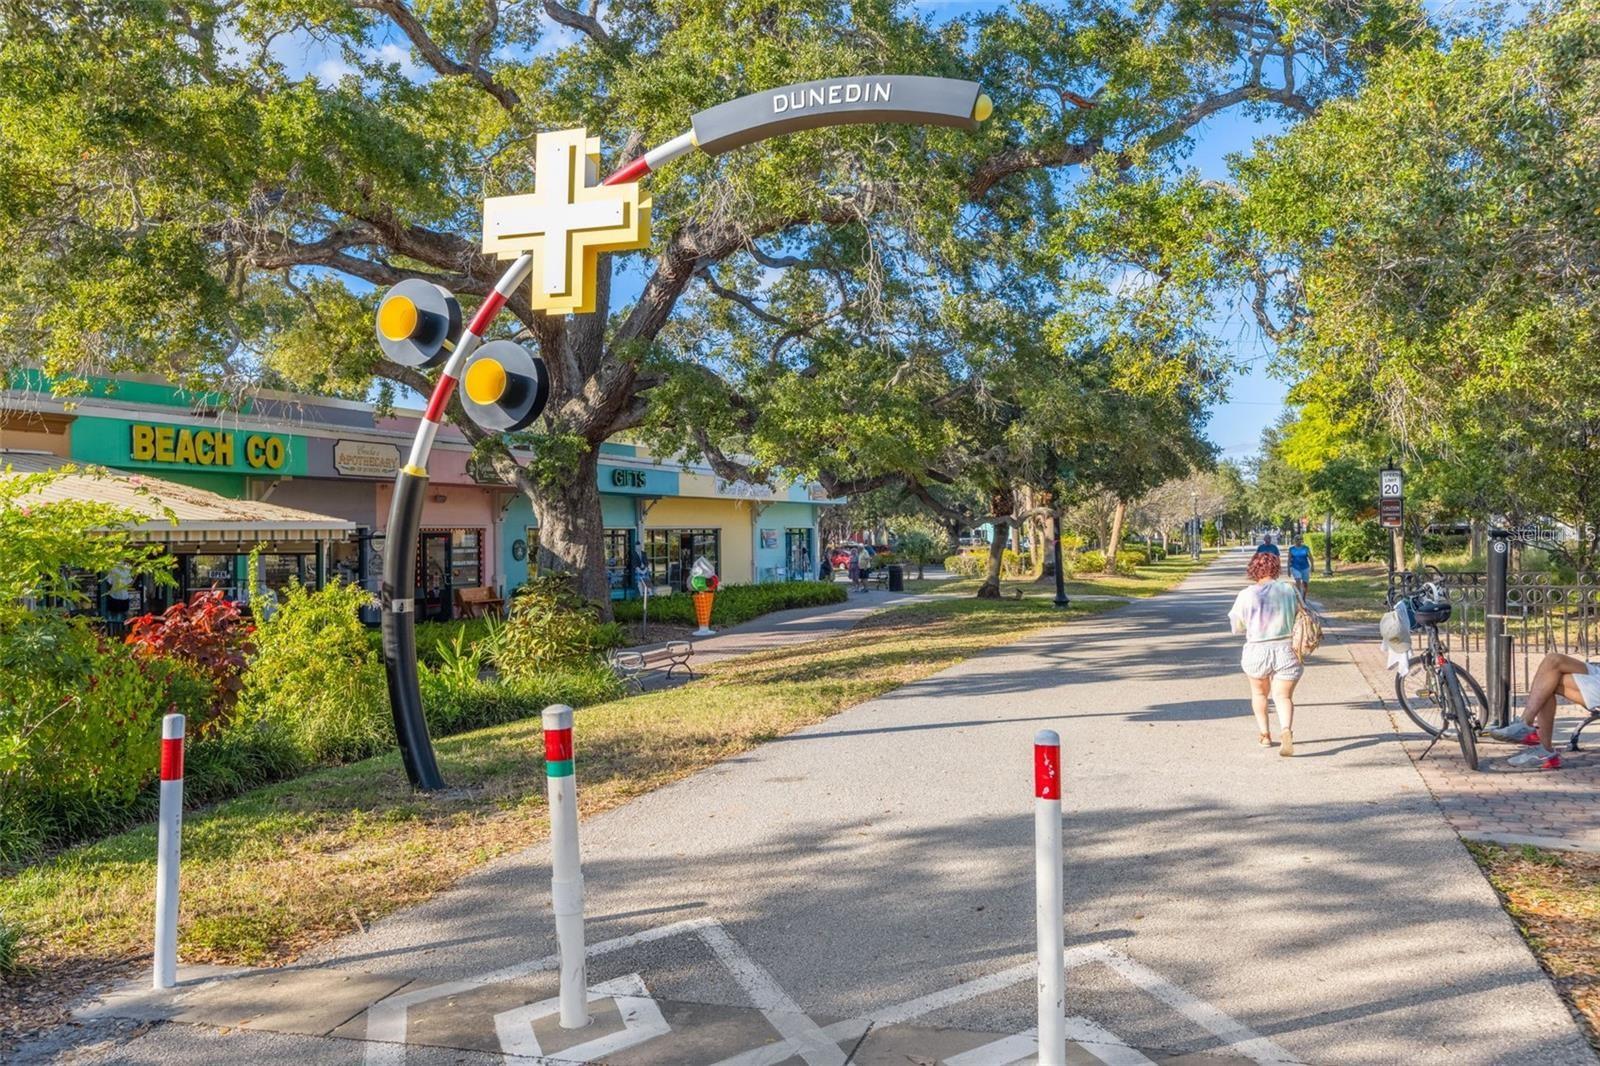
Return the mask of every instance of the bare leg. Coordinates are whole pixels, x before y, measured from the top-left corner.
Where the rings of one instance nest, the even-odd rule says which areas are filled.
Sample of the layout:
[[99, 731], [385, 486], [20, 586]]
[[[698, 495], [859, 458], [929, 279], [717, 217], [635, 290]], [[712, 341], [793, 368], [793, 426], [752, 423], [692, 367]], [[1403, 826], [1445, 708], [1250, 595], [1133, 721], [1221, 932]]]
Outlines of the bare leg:
[[[1533, 723], [1537, 729], [1540, 742], [1545, 748], [1554, 750], [1554, 723], [1557, 707], [1557, 702], [1553, 693], [1549, 700], [1539, 707], [1537, 720]], [[1571, 675], [1566, 673], [1560, 675], [1560, 684], [1559, 695], [1563, 696], [1576, 705], [1583, 706], [1581, 694]]]
[[[1576, 672], [1587, 672], [1587, 664], [1573, 657], [1551, 652], [1541, 661], [1530, 684], [1522, 717], [1524, 722], [1532, 725], [1541, 720], [1546, 720], [1553, 724], [1555, 713], [1557, 692], [1562, 690], [1569, 676]], [[1541, 727], [1539, 736], [1547, 743], [1551, 736]]]
[[1258, 732], [1264, 735], [1270, 735], [1270, 729], [1268, 715], [1268, 696], [1270, 688], [1270, 678], [1255, 678], [1246, 676], [1251, 688], [1251, 696], [1252, 708], [1258, 727]]
[[1277, 712], [1280, 730], [1286, 732], [1292, 729], [1294, 712], [1293, 696], [1298, 679], [1291, 680], [1273, 680], [1272, 685], [1272, 696]]

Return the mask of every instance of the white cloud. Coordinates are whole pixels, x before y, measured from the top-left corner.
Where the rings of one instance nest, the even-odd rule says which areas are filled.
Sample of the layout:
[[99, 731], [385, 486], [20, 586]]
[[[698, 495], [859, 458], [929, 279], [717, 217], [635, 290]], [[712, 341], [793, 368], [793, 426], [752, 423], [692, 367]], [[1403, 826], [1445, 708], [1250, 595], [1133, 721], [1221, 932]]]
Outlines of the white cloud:
[[356, 69], [342, 59], [336, 58], [326, 58], [316, 65], [313, 72], [319, 81], [330, 85], [336, 83], [344, 77], [358, 74]]
[[413, 61], [410, 49], [391, 42], [383, 45], [373, 53], [369, 53], [372, 58], [386, 65], [394, 65], [399, 67], [401, 74], [409, 80], [416, 81], [424, 74], [423, 69]]

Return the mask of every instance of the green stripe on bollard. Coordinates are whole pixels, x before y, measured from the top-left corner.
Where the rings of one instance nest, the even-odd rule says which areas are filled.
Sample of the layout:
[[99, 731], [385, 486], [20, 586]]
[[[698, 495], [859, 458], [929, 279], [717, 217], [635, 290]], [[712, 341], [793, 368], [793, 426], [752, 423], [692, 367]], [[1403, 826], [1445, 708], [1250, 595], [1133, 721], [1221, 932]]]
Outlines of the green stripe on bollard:
[[568, 758], [567, 760], [551, 761], [546, 762], [546, 775], [551, 778], [572, 776], [574, 772], [574, 761]]

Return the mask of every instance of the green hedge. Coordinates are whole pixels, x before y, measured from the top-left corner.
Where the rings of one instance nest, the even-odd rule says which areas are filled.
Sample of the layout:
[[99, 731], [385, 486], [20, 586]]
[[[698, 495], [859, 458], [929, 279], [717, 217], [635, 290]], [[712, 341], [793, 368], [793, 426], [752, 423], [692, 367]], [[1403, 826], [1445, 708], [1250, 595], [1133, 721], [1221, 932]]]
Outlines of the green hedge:
[[[256, 631], [258, 652], [248, 668], [238, 706], [224, 717], [209, 713], [216, 696], [206, 679], [181, 663], [140, 655], [123, 645], [100, 640], [83, 625], [38, 612], [23, 633], [0, 633], [0, 665], [10, 685], [0, 696], [0, 725], [10, 725], [22, 709], [76, 696], [75, 715], [58, 715], [60, 730], [35, 729], [36, 750], [0, 750], [0, 780], [24, 786], [0, 792], [0, 862], [25, 861], [49, 848], [70, 845], [154, 817], [159, 801], [155, 784], [161, 715], [173, 709], [208, 728], [191, 728], [185, 762], [185, 805], [203, 805], [325, 765], [364, 758], [393, 748], [395, 741], [379, 647], [356, 619], [366, 594], [337, 584], [316, 592], [290, 588], [277, 612]], [[535, 715], [552, 703], [587, 706], [619, 696], [623, 688], [606, 663], [595, 660], [512, 680], [485, 679], [487, 622], [442, 623], [429, 635], [429, 658], [420, 675], [425, 717], [431, 734], [440, 737]], [[36, 645], [53, 640], [50, 656]]]
[[[716, 592], [712, 612], [712, 625], [730, 626], [736, 625], [775, 611], [840, 603], [847, 601], [848, 591], [843, 583], [812, 581], [798, 581], [751, 585], [725, 585]], [[666, 624], [696, 625], [690, 594], [676, 593], [669, 596], [652, 596], [649, 602], [650, 621]], [[640, 600], [627, 600], [615, 603], [615, 619], [620, 622], [638, 622], [644, 608]]]

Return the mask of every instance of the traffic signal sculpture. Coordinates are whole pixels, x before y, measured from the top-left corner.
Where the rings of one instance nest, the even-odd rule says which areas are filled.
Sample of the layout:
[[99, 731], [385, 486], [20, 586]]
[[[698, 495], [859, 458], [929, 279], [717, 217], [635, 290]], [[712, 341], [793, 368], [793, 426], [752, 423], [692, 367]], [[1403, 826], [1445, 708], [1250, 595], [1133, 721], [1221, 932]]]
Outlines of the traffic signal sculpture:
[[533, 193], [489, 198], [484, 205], [483, 251], [512, 262], [466, 325], [454, 295], [420, 278], [403, 281], [384, 294], [377, 309], [375, 333], [385, 357], [406, 367], [440, 370], [408, 458], [397, 475], [387, 530], [380, 600], [386, 675], [398, 742], [411, 785], [428, 791], [444, 787], [424, 720], [416, 656], [414, 563], [431, 448], [446, 409], [459, 384], [465, 413], [484, 430], [502, 433], [525, 429], [538, 418], [549, 398], [550, 378], [543, 361], [512, 341], [483, 342], [483, 335], [510, 295], [531, 278], [530, 305], [546, 314], [581, 314], [594, 312], [600, 253], [646, 248], [650, 234], [650, 201], [641, 195], [639, 180], [694, 148], [713, 156], [772, 136], [829, 125], [889, 122], [976, 128], [993, 110], [975, 82], [907, 75], [877, 75], [808, 82], [749, 95], [694, 114], [690, 130], [631, 161], [598, 183], [599, 142], [582, 128], [539, 134], [535, 142], [536, 184]]

